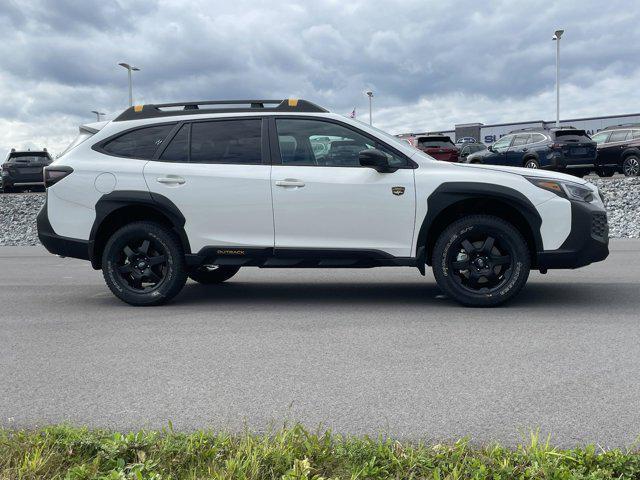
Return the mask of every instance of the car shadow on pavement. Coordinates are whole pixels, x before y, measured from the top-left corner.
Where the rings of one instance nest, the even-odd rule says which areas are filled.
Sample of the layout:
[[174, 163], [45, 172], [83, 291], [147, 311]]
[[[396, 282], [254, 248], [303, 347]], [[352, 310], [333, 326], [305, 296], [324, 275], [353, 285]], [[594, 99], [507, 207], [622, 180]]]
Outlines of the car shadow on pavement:
[[[351, 304], [369, 304], [373, 309], [377, 305], [430, 305], [460, 307], [457, 303], [445, 297], [434, 282], [393, 282], [385, 283], [303, 282], [298, 283], [282, 282], [256, 283], [250, 282], [232, 281], [226, 284], [207, 286], [188, 283], [172, 305], [189, 304], [206, 304], [244, 306], [274, 304], [292, 305], [299, 304], [311, 305], [316, 304], [324, 306]], [[619, 307], [626, 305], [640, 307], [640, 301], [634, 285], [627, 284], [554, 282], [545, 284], [536, 282], [526, 286], [522, 292], [506, 306], [531, 307], [547, 307], [551, 305], [560, 307], [587, 306], [604, 308], [614, 303]]]

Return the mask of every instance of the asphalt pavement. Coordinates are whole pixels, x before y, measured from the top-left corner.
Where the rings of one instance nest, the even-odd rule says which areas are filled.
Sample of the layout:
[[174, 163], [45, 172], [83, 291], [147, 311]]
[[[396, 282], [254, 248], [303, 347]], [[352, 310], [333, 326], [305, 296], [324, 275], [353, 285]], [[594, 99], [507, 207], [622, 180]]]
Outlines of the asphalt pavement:
[[85, 262], [55, 257], [36, 247], [0, 247], [0, 426], [30, 428], [56, 422], [122, 429], [164, 427], [170, 420], [176, 430], [203, 428], [262, 431], [292, 420], [354, 434], [389, 434], [405, 439], [443, 441], [465, 436], [478, 443], [499, 441], [514, 445], [534, 427], [552, 435], [552, 442], [564, 446], [594, 442], [604, 446], [629, 446], [640, 432], [640, 240], [614, 240], [607, 261], [574, 271], [551, 271], [546, 275], [533, 273], [525, 290], [510, 305], [495, 309], [464, 309], [442, 296], [430, 274], [425, 278], [412, 268], [386, 268], [359, 270], [288, 270], [244, 269], [227, 284], [206, 287], [190, 282], [172, 304], [163, 307], [133, 308], [112, 297], [100, 275]]

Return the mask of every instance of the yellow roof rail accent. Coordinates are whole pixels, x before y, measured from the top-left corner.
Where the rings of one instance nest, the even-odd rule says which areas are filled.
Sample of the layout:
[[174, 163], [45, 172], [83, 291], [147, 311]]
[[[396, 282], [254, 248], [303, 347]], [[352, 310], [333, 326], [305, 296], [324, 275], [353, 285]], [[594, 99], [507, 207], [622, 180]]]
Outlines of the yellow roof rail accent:
[[143, 105], [135, 105], [134, 107], [134, 111], [137, 112], [138, 112], [142, 111], [143, 107]]
[[296, 107], [298, 103], [298, 99], [294, 98], [289, 98], [288, 101], [288, 106], [291, 107]]

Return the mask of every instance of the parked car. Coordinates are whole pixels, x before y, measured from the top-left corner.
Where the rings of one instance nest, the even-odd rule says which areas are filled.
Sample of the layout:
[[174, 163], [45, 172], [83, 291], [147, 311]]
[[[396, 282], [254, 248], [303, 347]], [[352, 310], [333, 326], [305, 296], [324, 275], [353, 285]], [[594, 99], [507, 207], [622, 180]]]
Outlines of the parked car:
[[432, 157], [438, 160], [453, 162], [459, 162], [459, 153], [458, 149], [449, 136], [443, 135], [430, 135], [428, 136], [420, 136], [416, 137], [416, 147], [420, 150], [426, 153]]
[[598, 167], [596, 160], [597, 155], [596, 144], [584, 130], [564, 127], [557, 129], [528, 129], [511, 132], [501, 138], [485, 150], [471, 154], [467, 156], [467, 163], [479, 163], [495, 165], [503, 165], [523, 167], [534, 169], [539, 168], [564, 172], [579, 176], [583, 176]]
[[633, 125], [621, 125], [608, 127], [601, 131], [593, 135], [592, 139], [596, 142], [597, 146], [599, 168], [596, 172], [601, 176], [612, 176], [614, 173], [619, 172], [627, 176], [638, 176], [640, 173], [640, 124]]
[[463, 137], [461, 138], [456, 140], [456, 144], [477, 143], [476, 142], [478, 141], [473, 137]]
[[9, 193], [34, 188], [44, 189], [43, 168], [52, 163], [52, 158], [46, 149], [39, 151], [18, 151], [12, 148], [1, 168], [2, 188], [5, 193]]
[[[178, 295], [188, 277], [202, 284], [216, 284], [232, 278], [242, 267], [287, 268], [307, 267], [358, 268], [381, 266], [416, 267], [424, 276], [426, 265], [432, 266], [438, 286], [451, 298], [469, 306], [496, 306], [514, 297], [526, 283], [530, 269], [574, 268], [605, 259], [609, 253], [606, 211], [596, 186], [571, 176], [539, 170], [442, 162], [367, 124], [332, 113], [310, 102], [292, 99], [281, 101], [253, 100], [133, 106], [86, 137], [69, 150], [44, 170], [48, 196], [37, 220], [39, 239], [51, 253], [88, 260], [95, 269], [102, 269], [104, 279], [115, 296], [132, 305], [158, 305]], [[312, 149], [312, 140], [322, 137], [337, 139], [326, 152]]]
[[458, 145], [459, 149], [459, 154], [460, 162], [465, 162], [466, 159], [470, 154], [481, 151], [488, 149], [486, 145], [482, 143], [463, 143], [465, 144]]

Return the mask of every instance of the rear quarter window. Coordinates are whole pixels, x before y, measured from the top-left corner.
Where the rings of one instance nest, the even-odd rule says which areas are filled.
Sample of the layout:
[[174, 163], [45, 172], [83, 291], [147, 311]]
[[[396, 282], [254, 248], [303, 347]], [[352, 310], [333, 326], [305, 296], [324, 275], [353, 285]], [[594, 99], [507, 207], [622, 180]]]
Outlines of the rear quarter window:
[[176, 124], [165, 124], [148, 127], [144, 127], [124, 133], [108, 141], [102, 146], [102, 150], [107, 153], [113, 155], [130, 158], [149, 159], [153, 158], [156, 151], [162, 144], [175, 125]]

